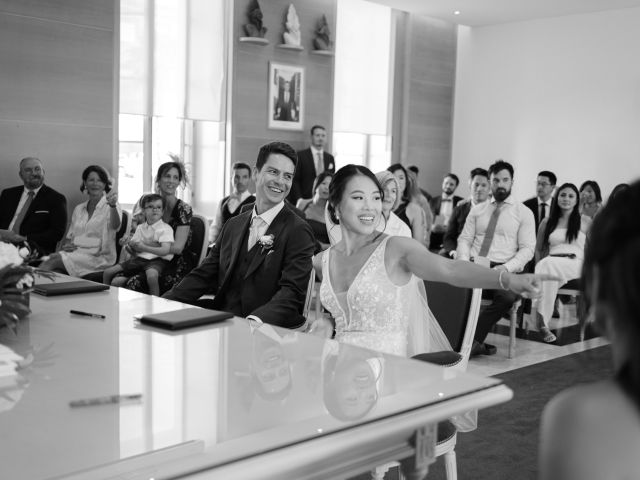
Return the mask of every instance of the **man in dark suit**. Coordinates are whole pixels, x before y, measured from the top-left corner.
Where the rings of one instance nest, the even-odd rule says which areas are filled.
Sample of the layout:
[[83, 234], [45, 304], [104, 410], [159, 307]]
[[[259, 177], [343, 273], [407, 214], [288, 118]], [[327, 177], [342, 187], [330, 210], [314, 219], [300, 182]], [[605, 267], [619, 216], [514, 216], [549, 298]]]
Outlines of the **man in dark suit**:
[[523, 202], [534, 214], [536, 234], [537, 234], [539, 225], [544, 218], [549, 215], [550, 211], [552, 196], [557, 180], [556, 175], [550, 171], [542, 171], [537, 174], [536, 197], [531, 198]]
[[203, 294], [213, 292], [215, 296], [211, 304], [211, 308], [227, 311], [236, 315], [275, 325], [293, 328], [303, 325], [302, 311], [312, 267], [311, 259], [314, 251], [314, 238], [310, 226], [285, 205], [285, 198], [291, 188], [297, 161], [296, 153], [289, 145], [279, 142], [272, 142], [261, 147], [253, 172], [253, 177], [256, 187], [256, 200], [254, 209], [232, 218], [225, 223], [214, 247], [202, 264], [190, 273], [163, 297], [188, 303], [196, 303]]
[[332, 155], [324, 151], [324, 147], [326, 142], [326, 131], [324, 127], [319, 125], [314, 125], [311, 129], [311, 146], [304, 150], [298, 152], [298, 163], [292, 187], [288, 199], [294, 206], [300, 198], [306, 199], [313, 197], [312, 187], [316, 176], [324, 171], [335, 172], [335, 161]]
[[293, 94], [290, 90], [290, 82], [285, 81], [283, 90], [276, 103], [275, 112], [275, 120], [284, 121], [298, 121], [298, 107]]
[[5, 189], [0, 194], [0, 238], [15, 243], [27, 241], [32, 249], [37, 251], [39, 255], [49, 254], [55, 251], [57, 242], [63, 237], [67, 224], [67, 218], [66, 197], [44, 184], [44, 178], [45, 172], [41, 161], [33, 157], [28, 157], [21, 160], [19, 170], [19, 175], [25, 185]]
[[457, 240], [464, 227], [465, 222], [471, 208], [487, 200], [490, 192], [489, 177], [487, 170], [480, 168], [474, 168], [470, 173], [470, 177], [469, 186], [471, 194], [469, 198], [458, 203], [454, 209], [448, 224], [447, 230], [444, 236], [443, 247], [439, 253], [445, 257], [452, 258], [456, 258]]
[[448, 223], [455, 207], [464, 198], [454, 195], [454, 193], [459, 184], [459, 179], [454, 173], [449, 173], [443, 178], [442, 187], [442, 194], [431, 199], [430, 204], [434, 218], [434, 223], [431, 234], [430, 241], [430, 249], [437, 252], [442, 248], [444, 235], [447, 229]]

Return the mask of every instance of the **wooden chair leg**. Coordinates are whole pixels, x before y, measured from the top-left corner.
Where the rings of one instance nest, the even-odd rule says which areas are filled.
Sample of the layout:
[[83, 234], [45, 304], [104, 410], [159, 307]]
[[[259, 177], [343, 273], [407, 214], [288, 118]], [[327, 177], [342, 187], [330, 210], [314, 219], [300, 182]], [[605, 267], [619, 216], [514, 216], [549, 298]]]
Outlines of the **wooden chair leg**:
[[508, 353], [508, 358], [515, 358], [516, 335], [516, 331], [518, 316], [517, 314], [519, 306], [521, 305], [521, 300], [517, 300], [513, 305], [511, 309], [510, 316], [509, 346]]

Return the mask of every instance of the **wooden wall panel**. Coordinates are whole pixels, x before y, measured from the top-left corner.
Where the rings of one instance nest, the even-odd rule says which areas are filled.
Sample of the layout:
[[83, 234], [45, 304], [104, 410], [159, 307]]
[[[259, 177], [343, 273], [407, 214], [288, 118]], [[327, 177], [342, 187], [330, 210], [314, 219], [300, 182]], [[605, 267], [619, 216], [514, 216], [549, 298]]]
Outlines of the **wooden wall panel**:
[[438, 20], [414, 15], [403, 14], [398, 17], [397, 29], [398, 35], [395, 68], [393, 133], [394, 137], [393, 161], [400, 161], [406, 165], [415, 164], [420, 168], [420, 185], [434, 195], [439, 194], [442, 177], [451, 169], [451, 153], [453, 98], [455, 82], [456, 50], [457, 29], [455, 25]]
[[117, 178], [117, 159], [113, 155], [116, 132], [114, 132], [114, 103], [117, 55], [116, 40], [118, 13], [118, 0], [1, 0], [0, 5], [0, 155], [0, 189], [20, 184], [17, 172], [19, 160], [26, 156], [38, 156], [44, 161], [46, 175], [46, 183], [68, 196], [69, 211], [84, 198], [79, 191], [81, 171], [89, 164], [102, 164]]
[[[278, 49], [276, 45], [283, 43], [284, 22], [290, 1], [276, 0], [264, 1], [260, 3], [263, 13], [263, 23], [269, 29], [265, 37], [270, 43], [264, 46], [242, 43], [237, 39], [245, 34], [242, 26], [247, 22], [246, 12], [250, 0], [237, 0], [234, 6], [232, 101], [231, 121], [233, 125], [231, 139], [231, 162], [244, 161], [253, 164], [260, 146], [272, 140], [286, 141], [298, 150], [308, 146], [309, 128], [316, 123], [325, 125], [329, 134], [332, 130], [334, 57], [317, 56], [311, 53], [315, 27], [318, 20], [325, 13], [335, 39], [336, 0], [307, 0], [294, 4], [301, 23], [303, 52]], [[305, 112], [302, 131], [294, 131], [271, 129], [267, 127], [269, 61], [305, 67]]]

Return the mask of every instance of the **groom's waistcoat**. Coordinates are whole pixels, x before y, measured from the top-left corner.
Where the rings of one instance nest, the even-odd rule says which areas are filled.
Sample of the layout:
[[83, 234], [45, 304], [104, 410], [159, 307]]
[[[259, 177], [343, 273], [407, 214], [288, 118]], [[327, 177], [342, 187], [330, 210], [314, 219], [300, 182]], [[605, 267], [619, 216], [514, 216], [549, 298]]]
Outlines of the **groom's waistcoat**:
[[257, 243], [253, 246], [251, 250], [247, 251], [248, 237], [249, 230], [247, 228], [240, 244], [240, 250], [236, 264], [229, 281], [228, 287], [226, 290], [224, 301], [224, 310], [231, 312], [239, 316], [246, 316], [252, 312], [244, 312], [241, 299], [243, 286], [245, 282], [244, 278], [248, 268], [255, 256], [260, 254], [261, 246]]

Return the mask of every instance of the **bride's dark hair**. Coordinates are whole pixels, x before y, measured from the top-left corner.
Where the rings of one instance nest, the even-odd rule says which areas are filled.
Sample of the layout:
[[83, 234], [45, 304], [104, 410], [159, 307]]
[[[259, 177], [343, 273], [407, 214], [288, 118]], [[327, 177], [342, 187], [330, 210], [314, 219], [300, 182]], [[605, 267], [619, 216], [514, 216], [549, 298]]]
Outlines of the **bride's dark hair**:
[[334, 175], [329, 187], [329, 201], [327, 207], [331, 221], [336, 224], [340, 224], [336, 214], [336, 207], [341, 201], [345, 191], [347, 184], [351, 178], [360, 175], [367, 177], [373, 181], [380, 193], [382, 202], [384, 199], [384, 192], [376, 176], [366, 167], [360, 165], [348, 164], [337, 171]]

